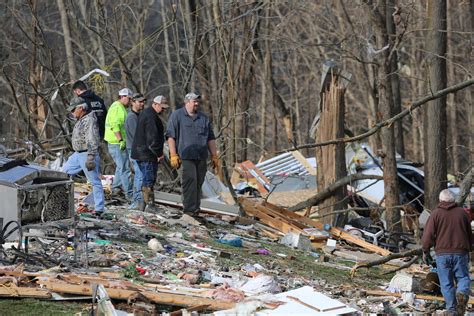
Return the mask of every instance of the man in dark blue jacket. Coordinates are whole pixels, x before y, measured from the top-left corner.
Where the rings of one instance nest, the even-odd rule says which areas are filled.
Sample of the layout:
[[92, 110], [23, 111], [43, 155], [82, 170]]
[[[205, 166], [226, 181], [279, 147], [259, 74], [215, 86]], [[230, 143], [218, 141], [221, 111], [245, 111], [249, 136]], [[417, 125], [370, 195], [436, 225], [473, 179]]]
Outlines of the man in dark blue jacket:
[[99, 130], [99, 134], [101, 141], [104, 137], [105, 126], [105, 122], [107, 111], [107, 109], [104, 103], [103, 99], [98, 96], [92, 91], [87, 89], [86, 85], [83, 81], [79, 80], [74, 83], [72, 87], [73, 92], [78, 96], [85, 100], [91, 112], [95, 112], [98, 124]]
[[142, 189], [143, 199], [146, 204], [145, 211], [150, 212], [157, 212], [154, 195], [154, 185], [156, 181], [158, 167], [158, 163], [164, 159], [163, 151], [164, 137], [164, 129], [163, 124], [158, 115], [165, 109], [170, 108], [164, 96], [158, 96], [154, 98], [151, 106], [143, 110], [139, 115], [132, 146], [131, 157], [136, 160], [142, 174]]

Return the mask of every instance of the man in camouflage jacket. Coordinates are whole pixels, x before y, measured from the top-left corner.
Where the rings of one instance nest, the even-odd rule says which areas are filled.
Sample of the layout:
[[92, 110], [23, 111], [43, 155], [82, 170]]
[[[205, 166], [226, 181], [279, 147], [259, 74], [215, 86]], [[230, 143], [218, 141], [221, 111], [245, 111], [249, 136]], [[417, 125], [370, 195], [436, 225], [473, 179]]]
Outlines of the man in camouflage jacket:
[[84, 99], [80, 97], [74, 97], [71, 101], [67, 109], [77, 120], [72, 133], [72, 145], [74, 152], [68, 159], [63, 167], [63, 171], [71, 175], [78, 174], [82, 169], [88, 180], [92, 185], [95, 208], [95, 212], [99, 213], [104, 211], [104, 192], [100, 177], [99, 164], [100, 160], [98, 151], [100, 142], [97, 119], [95, 113], [88, 110], [88, 105]]

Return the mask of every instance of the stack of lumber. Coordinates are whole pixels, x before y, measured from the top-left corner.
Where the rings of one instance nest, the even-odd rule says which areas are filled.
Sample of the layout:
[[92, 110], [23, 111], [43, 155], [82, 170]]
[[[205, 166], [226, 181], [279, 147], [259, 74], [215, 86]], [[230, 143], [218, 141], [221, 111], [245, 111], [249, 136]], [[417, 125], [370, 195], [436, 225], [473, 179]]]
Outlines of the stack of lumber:
[[[0, 297], [25, 297], [45, 299], [50, 299], [53, 292], [56, 293], [85, 296], [92, 296], [94, 292], [94, 285], [102, 285], [110, 298], [120, 300], [128, 300], [134, 297], [141, 296], [146, 298], [151, 302], [158, 304], [188, 307], [205, 306], [207, 310], [221, 310], [233, 308], [236, 303], [217, 300], [208, 297], [203, 293], [209, 289], [179, 289], [153, 284], [138, 285], [126, 280], [120, 279], [120, 275], [112, 273], [87, 274], [27, 272], [20, 270], [16, 270], [4, 269], [0, 266], [0, 280], [6, 281], [6, 278], [11, 278], [10, 282], [4, 284], [0, 289]], [[25, 286], [31, 285], [33, 280], [36, 280], [37, 287]]]
[[[258, 218], [264, 224], [275, 229], [284, 234], [291, 232], [307, 235], [304, 229], [309, 228], [314, 228], [325, 231], [323, 223], [297, 214], [272, 204], [260, 199], [251, 199], [241, 197], [239, 201], [247, 215]], [[385, 256], [390, 255], [391, 252], [350, 234], [336, 227], [330, 227], [326, 230], [334, 239], [344, 240], [347, 242], [357, 245], [375, 253]]]

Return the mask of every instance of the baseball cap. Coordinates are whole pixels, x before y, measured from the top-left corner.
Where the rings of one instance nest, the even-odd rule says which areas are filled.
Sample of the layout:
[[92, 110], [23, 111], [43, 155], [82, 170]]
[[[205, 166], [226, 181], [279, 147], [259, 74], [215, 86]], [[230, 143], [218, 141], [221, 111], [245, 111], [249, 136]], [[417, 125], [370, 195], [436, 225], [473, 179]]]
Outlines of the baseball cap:
[[87, 103], [84, 98], [76, 96], [71, 99], [67, 108], [67, 111], [70, 112], [74, 110], [77, 107], [81, 105], [86, 104], [87, 106]]
[[156, 96], [153, 100], [154, 103], [158, 103], [164, 108], [168, 108], [169, 106], [167, 102], [167, 101], [166, 97], [159, 95], [160, 96]]
[[119, 91], [119, 96], [125, 96], [132, 97], [132, 92], [131, 90], [127, 88], [124, 88]]
[[183, 99], [188, 100], [192, 100], [199, 99], [201, 96], [193, 92], [186, 94], [185, 98]]
[[132, 99], [135, 101], [146, 101], [146, 98], [140, 93], [135, 93], [134, 95], [133, 93]]

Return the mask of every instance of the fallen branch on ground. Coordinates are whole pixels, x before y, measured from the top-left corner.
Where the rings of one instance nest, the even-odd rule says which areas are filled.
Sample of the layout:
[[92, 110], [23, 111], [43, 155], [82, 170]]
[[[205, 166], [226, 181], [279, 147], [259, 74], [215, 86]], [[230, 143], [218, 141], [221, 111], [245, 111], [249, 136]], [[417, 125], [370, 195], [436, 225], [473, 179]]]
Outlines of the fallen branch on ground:
[[422, 254], [422, 250], [421, 248], [418, 248], [408, 251], [400, 253], [393, 253], [380, 259], [369, 262], [359, 263], [354, 266], [351, 271], [351, 277], [352, 279], [355, 275], [357, 269], [363, 268], [367, 268], [383, 264], [394, 259], [409, 257], [417, 255], [418, 256]]

